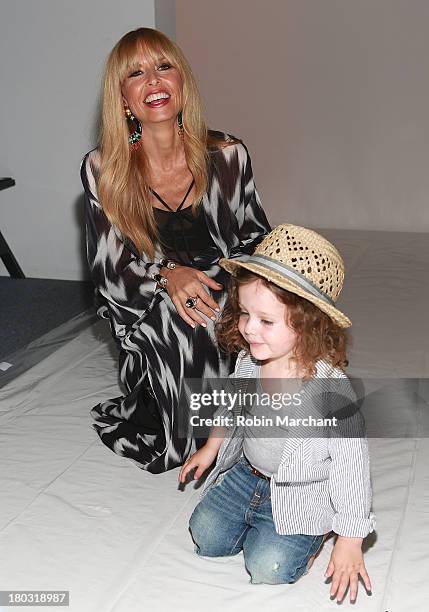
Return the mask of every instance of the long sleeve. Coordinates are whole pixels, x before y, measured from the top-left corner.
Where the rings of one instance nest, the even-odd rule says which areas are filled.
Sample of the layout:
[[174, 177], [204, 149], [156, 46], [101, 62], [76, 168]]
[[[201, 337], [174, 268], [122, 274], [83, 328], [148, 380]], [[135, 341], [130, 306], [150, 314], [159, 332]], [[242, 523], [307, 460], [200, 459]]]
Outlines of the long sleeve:
[[130, 243], [123, 239], [107, 218], [98, 199], [96, 184], [98, 154], [96, 150], [87, 154], [81, 164], [81, 177], [85, 192], [85, 208], [87, 252], [88, 262], [93, 282], [99, 293], [104, 299], [110, 314], [114, 315], [110, 318], [117, 336], [122, 336], [126, 327], [142, 317], [151, 306], [156, 295], [160, 290], [151, 276], [161, 270], [158, 263], [143, 261]]
[[351, 417], [347, 418], [340, 428], [340, 434], [330, 438], [328, 447], [332, 462], [329, 479], [329, 492], [335, 512], [332, 522], [332, 530], [337, 534], [348, 537], [366, 537], [375, 527], [375, 516], [370, 512], [372, 495], [371, 490], [368, 445], [367, 439], [362, 437], [363, 419], [359, 412], [355, 412]]
[[251, 255], [262, 239], [272, 230], [268, 221], [255, 185], [253, 174], [251, 159], [245, 144], [239, 146], [239, 157], [244, 158], [243, 171], [241, 177], [241, 183], [242, 199], [244, 203], [243, 212], [238, 212], [239, 234], [239, 244], [233, 247], [228, 258], [235, 258], [245, 254]]
[[[240, 142], [234, 142], [211, 152], [209, 162], [209, 181], [207, 193], [203, 200], [203, 205], [205, 210], [207, 225], [220, 257], [233, 258], [253, 253], [259, 243], [271, 229], [262, 206], [254, 183], [251, 160], [246, 147]], [[218, 137], [223, 136], [228, 143], [228, 135], [217, 133]]]

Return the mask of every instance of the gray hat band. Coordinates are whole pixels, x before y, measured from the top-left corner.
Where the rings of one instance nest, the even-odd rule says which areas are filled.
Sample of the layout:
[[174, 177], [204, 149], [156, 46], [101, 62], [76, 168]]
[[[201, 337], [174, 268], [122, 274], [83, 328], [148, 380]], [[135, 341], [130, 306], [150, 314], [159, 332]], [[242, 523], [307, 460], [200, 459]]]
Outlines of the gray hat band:
[[319, 298], [329, 305], [335, 307], [335, 302], [310, 281], [294, 269], [280, 262], [276, 261], [269, 257], [262, 255], [254, 255], [250, 256], [243, 256], [234, 260], [249, 263], [254, 263], [262, 265], [269, 269], [280, 273], [285, 276], [310, 293], [315, 297]]

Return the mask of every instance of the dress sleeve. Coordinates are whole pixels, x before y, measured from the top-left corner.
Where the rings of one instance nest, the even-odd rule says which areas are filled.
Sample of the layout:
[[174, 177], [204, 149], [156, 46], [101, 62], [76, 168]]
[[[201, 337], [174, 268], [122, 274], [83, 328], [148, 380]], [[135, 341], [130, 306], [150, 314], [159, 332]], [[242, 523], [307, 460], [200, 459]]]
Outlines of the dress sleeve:
[[125, 335], [125, 328], [141, 318], [151, 307], [156, 296], [161, 290], [151, 276], [161, 270], [158, 263], [141, 260], [133, 244], [122, 237], [117, 229], [110, 223], [101, 206], [98, 197], [96, 183], [98, 164], [98, 154], [96, 150], [85, 155], [81, 167], [81, 176], [85, 194], [85, 210], [87, 257], [92, 279], [101, 300], [106, 305], [116, 337]]
[[243, 205], [238, 209], [236, 214], [239, 227], [239, 244], [234, 246], [231, 250], [229, 256], [230, 259], [238, 257], [242, 255], [251, 255], [257, 246], [267, 234], [271, 231], [271, 227], [268, 221], [255, 185], [252, 168], [251, 158], [246, 146], [242, 143], [237, 145], [239, 158], [243, 160], [241, 179], [241, 198]]

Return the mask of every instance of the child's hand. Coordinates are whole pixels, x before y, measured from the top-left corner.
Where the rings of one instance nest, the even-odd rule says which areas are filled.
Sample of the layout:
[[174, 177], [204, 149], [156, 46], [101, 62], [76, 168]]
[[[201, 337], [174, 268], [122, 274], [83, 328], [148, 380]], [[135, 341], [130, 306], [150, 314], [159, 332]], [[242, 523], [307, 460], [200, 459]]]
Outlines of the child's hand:
[[196, 467], [198, 468], [193, 476], [197, 481], [204, 472], [214, 461], [217, 455], [218, 449], [205, 444], [205, 445], [191, 456], [182, 467], [179, 473], [178, 481], [183, 483], [186, 481], [186, 477], [189, 472]]
[[371, 592], [371, 583], [364, 564], [362, 551], [361, 547], [362, 543], [362, 538], [354, 538], [338, 536], [325, 574], [326, 577], [332, 577], [332, 582], [330, 592], [330, 598], [337, 597], [337, 603], [342, 600], [350, 583], [350, 602], [356, 601], [358, 586], [358, 578], [360, 574], [364, 582], [367, 591]]

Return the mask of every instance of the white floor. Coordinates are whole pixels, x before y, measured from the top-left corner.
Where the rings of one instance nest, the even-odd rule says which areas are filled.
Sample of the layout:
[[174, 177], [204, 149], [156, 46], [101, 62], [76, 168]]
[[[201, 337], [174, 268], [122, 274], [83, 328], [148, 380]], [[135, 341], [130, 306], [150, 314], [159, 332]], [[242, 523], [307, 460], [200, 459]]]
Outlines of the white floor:
[[[333, 541], [328, 541], [310, 572], [295, 585], [269, 586], [249, 585], [242, 557], [209, 560], [196, 557], [186, 524], [200, 493], [191, 484], [181, 491], [177, 484], [177, 470], [159, 475], [148, 474], [104, 447], [90, 426], [89, 409], [99, 401], [120, 393], [117, 386], [114, 353], [103, 321], [87, 329], [0, 390], [1, 490], [0, 529], [0, 590], [70, 590], [70, 609], [74, 612], [110, 612], [219, 610], [245, 612], [260, 610], [311, 612], [337, 609], [323, 578]], [[427, 380], [429, 368], [429, 337], [426, 317], [428, 298], [429, 240], [426, 234], [338, 232], [325, 232], [343, 251], [347, 267], [347, 284], [340, 304], [353, 320], [354, 345], [351, 355], [351, 373], [360, 376], [421, 378], [421, 393], [429, 399]], [[370, 439], [376, 532], [369, 537], [365, 560], [373, 585], [373, 595], [368, 597], [362, 587], [354, 607], [344, 600], [343, 608], [369, 611], [418, 612], [426, 610], [428, 597], [429, 547], [429, 442], [424, 438]]]

